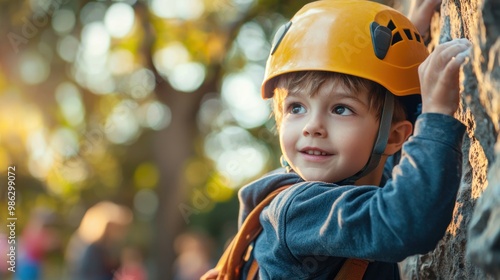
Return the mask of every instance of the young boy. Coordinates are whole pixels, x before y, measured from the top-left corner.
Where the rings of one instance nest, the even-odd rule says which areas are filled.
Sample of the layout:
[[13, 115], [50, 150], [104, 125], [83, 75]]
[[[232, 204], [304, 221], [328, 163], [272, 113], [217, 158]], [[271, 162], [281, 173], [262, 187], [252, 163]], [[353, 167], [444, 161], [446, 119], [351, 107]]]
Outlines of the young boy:
[[[461, 176], [461, 145], [465, 127], [453, 117], [459, 103], [458, 73], [470, 44], [464, 39], [451, 41], [438, 46], [429, 57], [418, 32], [408, 19], [393, 9], [377, 3], [360, 0], [325, 0], [307, 4], [277, 33], [268, 62], [262, 92], [264, 98], [272, 98], [281, 147], [288, 172], [273, 172], [240, 190], [240, 226], [252, 209], [272, 191], [284, 185], [293, 185], [278, 194], [259, 216], [262, 231], [254, 241], [250, 258], [239, 277], [245, 280], [253, 260], [257, 261], [259, 279], [334, 279], [347, 259], [370, 260], [362, 279], [399, 279], [398, 262], [411, 255], [425, 253], [435, 248], [450, 223]], [[401, 158], [389, 179], [383, 176], [385, 160], [401, 150]], [[415, 122], [415, 129], [409, 120], [416, 109], [410, 95], [419, 93], [422, 97], [422, 113]], [[217, 270], [212, 270], [201, 279], [216, 279]]]

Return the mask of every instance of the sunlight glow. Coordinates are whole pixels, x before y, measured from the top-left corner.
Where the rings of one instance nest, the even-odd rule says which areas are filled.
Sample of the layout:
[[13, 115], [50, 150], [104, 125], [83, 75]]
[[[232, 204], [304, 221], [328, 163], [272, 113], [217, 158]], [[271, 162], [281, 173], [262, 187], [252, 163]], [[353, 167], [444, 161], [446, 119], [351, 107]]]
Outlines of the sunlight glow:
[[171, 109], [164, 104], [160, 102], [156, 101], [152, 101], [142, 105], [141, 106], [138, 111], [138, 116], [140, 124], [144, 127], [153, 129], [154, 130], [160, 130], [166, 127], [170, 124], [172, 117]]
[[271, 112], [268, 103], [261, 98], [258, 85], [252, 80], [250, 75], [243, 73], [231, 74], [224, 78], [221, 93], [223, 99], [228, 106], [233, 116], [240, 125], [246, 128], [251, 128], [259, 126], [266, 122], [269, 118]]
[[236, 188], [246, 181], [262, 172], [269, 158], [269, 153], [265, 146], [259, 142], [246, 130], [240, 127], [234, 126], [228, 126], [217, 132], [213, 132], [206, 137], [204, 151], [207, 156], [215, 162], [218, 171], [227, 178], [228, 178], [232, 187]]
[[109, 49], [111, 42], [111, 38], [102, 22], [93, 22], [84, 26], [84, 27], [81, 33], [81, 47], [83, 48], [84, 54], [94, 56], [105, 54]]
[[116, 87], [115, 82], [111, 75], [106, 68], [102, 68], [103, 72], [93, 73], [87, 73], [85, 85], [92, 91], [97, 94], [108, 94], [114, 91]]
[[215, 98], [210, 98], [203, 101], [198, 112], [197, 122], [198, 120], [198, 126], [201, 131], [208, 131], [212, 129], [215, 129], [224, 125], [222, 122], [219, 122], [219, 119], [224, 118], [224, 114], [225, 116], [227, 111], [224, 107], [219, 97]]
[[205, 9], [204, 4], [202, 0], [150, 0], [150, 5], [153, 13], [158, 16], [164, 18], [173, 18], [182, 19], [186, 20], [199, 18], [203, 13]]
[[138, 135], [140, 131], [138, 122], [134, 114], [137, 107], [137, 103], [127, 100], [123, 101], [116, 106], [108, 117], [106, 122], [105, 129], [106, 137], [112, 142], [116, 144], [123, 144], [132, 142]]
[[156, 84], [156, 80], [155, 75], [151, 70], [145, 68], [141, 68], [132, 73], [127, 80], [127, 86], [129, 95], [135, 99], [141, 99], [145, 98], [151, 94], [155, 88]]
[[205, 79], [206, 71], [203, 64], [196, 62], [190, 62], [190, 57], [189, 53], [182, 43], [178, 42], [174, 42], [166, 47], [155, 52], [153, 59], [155, 67], [162, 76], [166, 78], [169, 82], [176, 90], [184, 92], [192, 92], [199, 88]]
[[68, 62], [73, 62], [75, 59], [80, 44], [77, 38], [71, 35], [67, 35], [58, 41], [57, 48], [57, 52], [60, 57], [64, 60]]
[[80, 93], [77, 87], [73, 84], [69, 82], [62, 83], [56, 88], [55, 93], [56, 100], [60, 107], [63, 115], [66, 121], [73, 126], [77, 126], [83, 123], [85, 114], [85, 109], [83, 105]]
[[36, 52], [25, 52], [21, 58], [20, 67], [20, 74], [23, 81], [29, 84], [38, 84], [46, 80], [50, 73], [50, 67], [49, 63], [40, 53]]
[[47, 139], [47, 131], [43, 129], [38, 129], [37, 131], [33, 131], [28, 137], [26, 144], [28, 153], [29, 154], [28, 167], [30, 174], [37, 178], [43, 179], [45, 177], [52, 166], [54, 160], [52, 151], [48, 148]]
[[107, 6], [103, 3], [93, 1], [91, 2], [87, 2], [84, 7], [80, 10], [80, 14], [79, 18], [82, 25], [86, 25], [90, 23], [99, 21], [103, 21], [106, 13], [106, 10]]
[[134, 56], [129, 50], [123, 49], [118, 49], [111, 52], [109, 58], [108, 62], [109, 68], [112, 74], [117, 75], [122, 75], [127, 74], [133, 71], [134, 65]]
[[176, 66], [180, 64], [186, 63], [190, 61], [190, 56], [188, 51], [182, 43], [178, 42], [173, 42], [166, 47], [159, 50], [154, 53], [153, 57], [153, 61], [156, 69], [165, 77], [169, 75], [171, 71], [173, 71]]
[[116, 38], [121, 38], [127, 35], [131, 30], [133, 26], [135, 17], [134, 11], [130, 5], [123, 3], [115, 3], [110, 6], [107, 11], [104, 19], [104, 23], [110, 35]]
[[243, 25], [236, 39], [238, 45], [242, 50], [245, 56], [251, 61], [265, 61], [268, 55], [270, 50], [270, 46], [267, 41], [266, 36], [260, 25], [254, 22], [250, 22]]
[[68, 33], [72, 31], [75, 26], [76, 21], [76, 17], [73, 11], [72, 10], [64, 9], [59, 9], [54, 12], [51, 23], [54, 30], [61, 35], [67, 34]]
[[203, 82], [205, 78], [205, 69], [203, 64], [194, 62], [190, 62], [192, 63], [188, 63], [177, 65], [172, 72], [167, 78], [170, 83], [176, 90], [186, 92], [192, 92], [199, 88]]
[[60, 127], [53, 132], [51, 136], [50, 143], [50, 147], [56, 154], [66, 158], [67, 157], [75, 156], [78, 152], [78, 137], [74, 131], [66, 128]]

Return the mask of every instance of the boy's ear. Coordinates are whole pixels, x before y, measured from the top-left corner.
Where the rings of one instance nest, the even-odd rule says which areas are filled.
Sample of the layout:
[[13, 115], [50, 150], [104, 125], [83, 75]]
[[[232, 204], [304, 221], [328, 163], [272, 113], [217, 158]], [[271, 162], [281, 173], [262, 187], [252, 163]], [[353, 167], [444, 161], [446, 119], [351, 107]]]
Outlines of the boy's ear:
[[391, 125], [391, 129], [386, 148], [384, 154], [388, 155], [392, 155], [399, 151], [404, 143], [408, 138], [411, 134], [413, 129], [413, 125], [409, 121], [405, 120], [404, 121], [396, 122]]

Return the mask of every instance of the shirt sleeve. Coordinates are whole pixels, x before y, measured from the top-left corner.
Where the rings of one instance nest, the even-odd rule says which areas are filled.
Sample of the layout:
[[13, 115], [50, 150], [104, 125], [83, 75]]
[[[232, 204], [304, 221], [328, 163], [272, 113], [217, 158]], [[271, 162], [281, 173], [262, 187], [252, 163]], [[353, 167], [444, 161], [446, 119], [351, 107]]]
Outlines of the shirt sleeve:
[[399, 164], [393, 169], [392, 178], [387, 180], [382, 188], [374, 186], [341, 186], [317, 182], [306, 182], [297, 184], [277, 197], [263, 214], [264, 229], [274, 231], [282, 246], [288, 249], [291, 257], [299, 261], [307, 256], [316, 255], [359, 258], [390, 262], [397, 262], [411, 255], [425, 253], [435, 248], [438, 241], [442, 238], [451, 219], [461, 178], [462, 156], [461, 149], [465, 126], [453, 117], [439, 114], [422, 114], [417, 121], [414, 135], [404, 144]]

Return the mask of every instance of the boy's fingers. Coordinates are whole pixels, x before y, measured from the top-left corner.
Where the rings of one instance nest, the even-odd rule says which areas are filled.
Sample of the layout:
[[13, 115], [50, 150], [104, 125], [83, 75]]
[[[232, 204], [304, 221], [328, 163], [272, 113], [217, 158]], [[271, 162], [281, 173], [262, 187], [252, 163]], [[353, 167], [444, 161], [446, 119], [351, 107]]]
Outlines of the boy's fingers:
[[466, 50], [459, 53], [455, 56], [451, 58], [442, 72], [442, 77], [438, 81], [445, 87], [449, 89], [458, 89], [459, 73], [460, 68], [469, 56], [470, 54], [470, 49], [466, 49]]
[[[426, 60], [419, 66], [418, 70], [421, 81], [428, 81], [424, 84], [432, 83], [432, 81], [439, 83], [446, 88], [453, 87], [457, 84], [459, 70], [461, 66], [466, 60], [470, 54], [471, 43], [466, 39], [456, 39], [444, 43], [436, 47], [436, 48]], [[427, 87], [423, 85], [425, 91]]]
[[471, 49], [469, 48], [464, 51], [463, 51], [456, 56], [455, 57], [456, 63], [458, 63], [463, 64], [466, 60], [470, 59], [471, 53]]
[[465, 38], [457, 38], [439, 44], [436, 48], [441, 48], [446, 47], [452, 45], [458, 44], [462, 44], [466, 45], [471, 46], [471, 44], [469, 40]]
[[462, 44], [455, 44], [448, 47], [444, 50], [442, 51], [442, 55], [439, 57], [441, 58], [439, 62], [440, 62], [442, 66], [448, 65], [450, 61], [456, 59], [456, 56], [463, 52], [468, 50], [469, 46]]
[[[443, 69], [448, 65], [451, 60], [456, 58], [457, 55], [469, 49], [471, 45], [467, 40], [463, 41], [464, 40], [455, 40], [447, 42], [440, 45], [438, 45], [431, 55], [423, 62], [427, 64], [422, 67], [427, 68], [429, 64], [433, 66], [431, 67], [436, 70]], [[467, 56], [465, 54], [461, 56]]]

